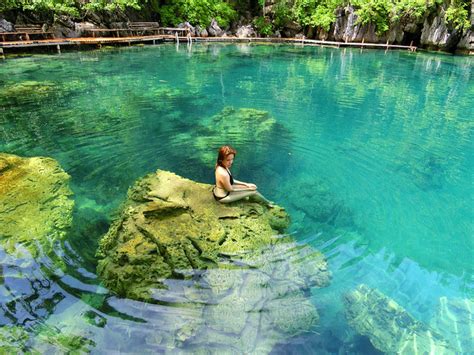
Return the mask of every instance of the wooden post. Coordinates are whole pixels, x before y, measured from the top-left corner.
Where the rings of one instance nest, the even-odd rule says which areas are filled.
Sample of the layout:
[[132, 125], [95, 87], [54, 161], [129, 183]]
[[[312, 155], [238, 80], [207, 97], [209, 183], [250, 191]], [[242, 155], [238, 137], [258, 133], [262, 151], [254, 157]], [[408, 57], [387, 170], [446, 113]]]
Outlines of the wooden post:
[[390, 48], [389, 47], [389, 40], [387, 39], [386, 45], [386, 49]]
[[0, 57], [3, 61], [5, 59], [4, 52], [3, 48], [0, 48]]
[[56, 47], [58, 54], [62, 54], [61, 53], [60, 45], [58, 43]]

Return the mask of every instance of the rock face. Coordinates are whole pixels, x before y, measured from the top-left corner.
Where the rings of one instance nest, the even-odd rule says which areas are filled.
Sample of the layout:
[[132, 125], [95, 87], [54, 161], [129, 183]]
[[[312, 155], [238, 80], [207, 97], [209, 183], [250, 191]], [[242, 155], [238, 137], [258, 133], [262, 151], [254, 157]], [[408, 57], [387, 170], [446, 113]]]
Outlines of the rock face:
[[[107, 287], [125, 297], [153, 302], [174, 301], [191, 309], [199, 315], [192, 321], [187, 321], [172, 338], [179, 340], [186, 349], [207, 350], [211, 344], [214, 351], [269, 352], [278, 341], [312, 328], [319, 319], [317, 310], [307, 297], [310, 287], [323, 287], [329, 283], [330, 276], [324, 256], [311, 248], [297, 245], [290, 237], [280, 234], [288, 227], [289, 217], [281, 207], [270, 208], [253, 201], [242, 201], [227, 205], [218, 203], [213, 199], [211, 185], [197, 183], [159, 169], [156, 174], [151, 174], [140, 180], [129, 191], [129, 197], [120, 216], [100, 243], [98, 272]], [[160, 345], [169, 344], [172, 340], [159, 338]]]
[[369, 338], [374, 347], [385, 353], [396, 354], [412, 354], [416, 353], [425, 354], [431, 353], [436, 354], [456, 354], [455, 350], [447, 340], [442, 337], [433, 330], [415, 319], [393, 300], [387, 297], [377, 290], [371, 289], [365, 285], [360, 285], [357, 289], [347, 294], [345, 298], [345, 305], [346, 317], [350, 325], [359, 333]]
[[9, 22], [2, 18], [0, 18], [0, 33], [3, 32], [13, 32], [14, 30], [14, 29], [13, 25]]
[[33, 158], [23, 158], [13, 155], [0, 153], [0, 229], [1, 243], [7, 252], [14, 253], [19, 244], [29, 249], [34, 257], [37, 251], [36, 243], [39, 242], [46, 252], [51, 248], [52, 243], [65, 235], [65, 230], [71, 225], [73, 202], [70, 198], [72, 193], [68, 186], [69, 175], [62, 170], [56, 161], [50, 158], [37, 157]]
[[248, 25], [244, 26], [239, 26], [236, 32], [236, 36], [240, 38], [243, 38], [256, 37], [256, 33], [252, 26], [250, 25]]
[[215, 19], [212, 19], [211, 23], [207, 29], [208, 34], [213, 37], [220, 37], [224, 35], [225, 31], [222, 30]]

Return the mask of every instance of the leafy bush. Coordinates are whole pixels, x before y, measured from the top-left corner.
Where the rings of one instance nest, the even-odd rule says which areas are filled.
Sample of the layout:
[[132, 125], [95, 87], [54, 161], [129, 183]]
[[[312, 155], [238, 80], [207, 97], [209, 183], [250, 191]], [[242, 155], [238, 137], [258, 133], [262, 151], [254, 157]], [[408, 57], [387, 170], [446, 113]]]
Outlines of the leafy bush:
[[378, 35], [381, 35], [386, 32], [389, 28], [390, 19], [390, 15], [392, 7], [390, 0], [357, 0], [356, 3], [359, 8], [356, 12], [358, 16], [357, 23], [365, 25], [370, 24], [374, 24]]
[[327, 31], [328, 31], [332, 23], [336, 22], [336, 10], [339, 6], [343, 6], [344, 2], [343, 0], [296, 0], [293, 7], [293, 12], [296, 19], [302, 26], [320, 27]]
[[273, 23], [274, 29], [279, 30], [283, 29], [287, 23], [291, 21], [292, 19], [292, 13], [289, 4], [287, 4], [286, 0], [282, 0], [278, 1], [273, 10]]
[[221, 27], [227, 27], [232, 20], [236, 18], [237, 14], [235, 10], [227, 3], [221, 0], [167, 0], [158, 10], [164, 25], [175, 25], [187, 21], [194, 25], [198, 25], [206, 28], [214, 17]]
[[445, 16], [445, 20], [448, 25], [458, 30], [462, 30], [470, 28], [471, 25], [469, 19], [469, 9], [468, 11], [470, 5], [468, 1], [464, 0], [453, 0], [450, 5], [446, 11]]
[[5, 11], [16, 9], [20, 10], [43, 11], [50, 11], [54, 13], [63, 14], [68, 14], [74, 16], [79, 15], [79, 11], [74, 0], [5, 0], [0, 5], [0, 12]]
[[83, 9], [96, 11], [99, 10], [114, 11], [118, 9], [123, 10], [127, 8], [133, 8], [138, 10], [141, 9], [143, 1], [141, 0], [90, 0], [83, 5]]
[[274, 33], [274, 28], [272, 23], [268, 17], [261, 16], [256, 18], [253, 22], [255, 27], [257, 31], [260, 35], [268, 36]]

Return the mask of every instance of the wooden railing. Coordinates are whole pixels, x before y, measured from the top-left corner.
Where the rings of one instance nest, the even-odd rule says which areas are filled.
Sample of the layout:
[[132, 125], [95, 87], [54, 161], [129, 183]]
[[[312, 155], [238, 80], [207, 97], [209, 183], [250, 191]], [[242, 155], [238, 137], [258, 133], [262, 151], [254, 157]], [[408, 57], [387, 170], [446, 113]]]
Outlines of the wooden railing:
[[11, 32], [4, 32], [0, 33], [3, 42], [10, 40], [24, 40], [29, 41], [31, 38], [31, 36], [35, 36], [37, 35], [44, 39], [49, 37], [54, 38], [53, 32], [49, 32], [43, 31], [43, 27], [40, 25], [15, 25], [15, 31]]

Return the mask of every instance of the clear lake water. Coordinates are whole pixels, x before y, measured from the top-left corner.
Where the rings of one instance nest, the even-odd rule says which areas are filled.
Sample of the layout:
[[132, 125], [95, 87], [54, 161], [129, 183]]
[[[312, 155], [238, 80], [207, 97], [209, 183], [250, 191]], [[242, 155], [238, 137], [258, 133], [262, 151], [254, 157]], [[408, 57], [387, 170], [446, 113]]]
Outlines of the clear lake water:
[[[429, 325], [442, 297], [474, 300], [474, 58], [416, 52], [327, 48], [297, 45], [217, 44], [171, 45], [162, 45], [10, 58], [0, 64], [0, 151], [27, 157], [44, 156], [55, 158], [71, 177], [70, 186], [74, 193], [73, 227], [56, 252], [67, 264], [66, 272], [51, 274], [48, 257], [39, 255], [33, 262], [15, 258], [0, 249], [3, 276], [0, 285], [0, 325], [16, 325], [35, 335], [42, 325], [79, 335], [91, 341], [90, 352], [152, 353], [197, 350], [155, 339], [160, 334], [173, 334], [176, 319], [193, 318], [192, 312], [172, 300], [154, 305], [118, 298], [102, 287], [96, 273], [95, 253], [99, 239], [104, 235], [133, 182], [156, 169], [169, 170], [190, 179], [212, 184], [216, 149], [223, 144], [232, 144], [238, 151], [232, 171], [239, 180], [254, 182], [267, 198], [286, 208], [292, 220], [289, 232], [298, 243], [324, 252], [333, 276], [329, 287], [311, 289], [309, 297], [321, 316], [315, 330], [278, 341], [271, 353], [311, 354], [316, 353], [378, 353], [365, 337], [357, 335], [344, 319], [342, 296], [362, 283], [376, 288], [405, 308], [415, 318]], [[231, 121], [225, 130], [212, 129], [213, 119], [227, 110], [254, 109], [268, 114], [276, 128], [270, 137]], [[37, 86], [33, 94], [20, 95], [9, 87]], [[46, 346], [31, 340], [26, 349], [55, 350], [55, 345]]]

